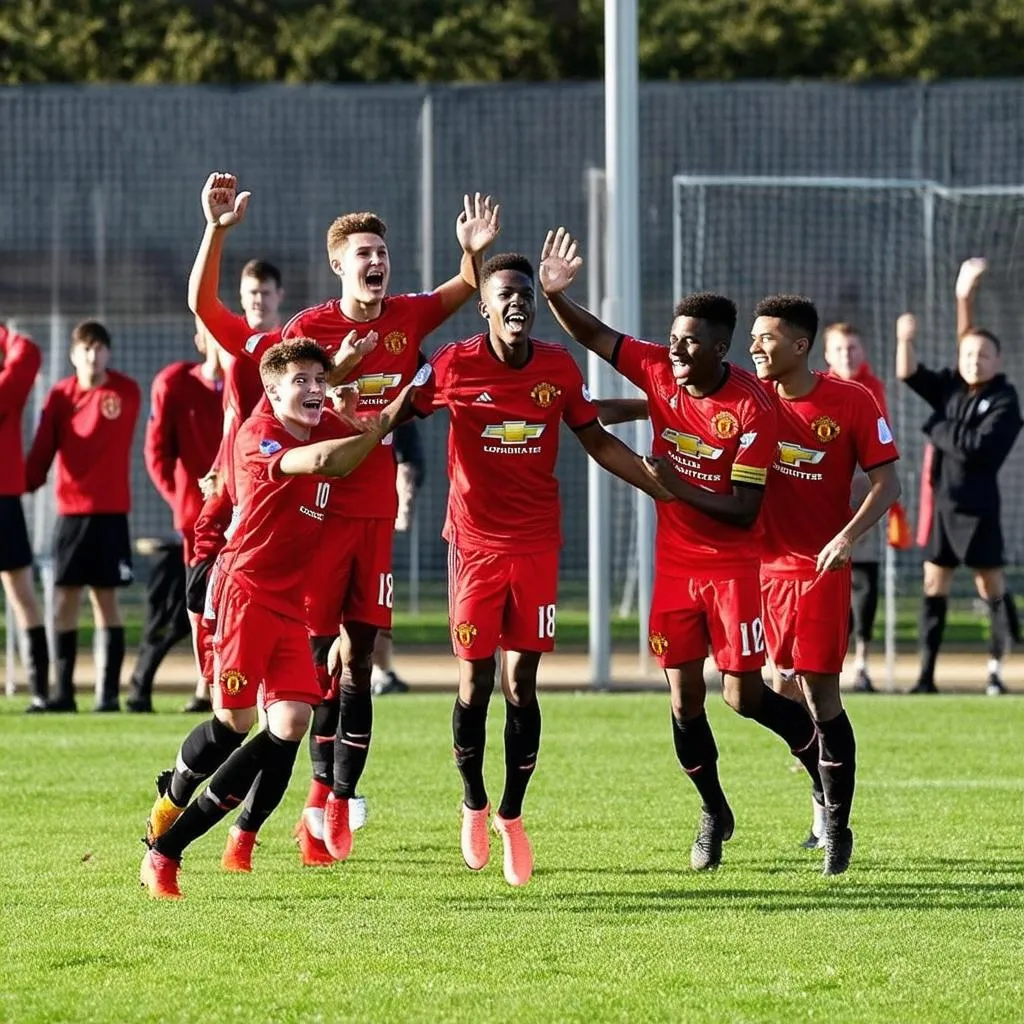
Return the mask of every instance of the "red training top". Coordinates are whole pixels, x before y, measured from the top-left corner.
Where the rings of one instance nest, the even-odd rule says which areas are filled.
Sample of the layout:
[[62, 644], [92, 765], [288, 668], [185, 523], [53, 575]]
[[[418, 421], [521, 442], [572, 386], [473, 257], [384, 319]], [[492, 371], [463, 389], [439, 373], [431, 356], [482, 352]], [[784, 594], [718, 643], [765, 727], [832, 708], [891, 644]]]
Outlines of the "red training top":
[[29, 338], [12, 332], [0, 324], [0, 451], [4, 452], [0, 464], [0, 496], [20, 496], [26, 492], [26, 484], [22, 429], [22, 415], [41, 365], [41, 351]]

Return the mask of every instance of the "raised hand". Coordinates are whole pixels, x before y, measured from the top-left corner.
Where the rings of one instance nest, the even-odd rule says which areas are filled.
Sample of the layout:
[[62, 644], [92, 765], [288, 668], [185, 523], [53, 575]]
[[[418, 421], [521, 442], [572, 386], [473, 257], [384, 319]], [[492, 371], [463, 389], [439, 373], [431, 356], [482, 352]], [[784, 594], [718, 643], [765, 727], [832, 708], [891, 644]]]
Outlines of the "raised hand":
[[978, 285], [980, 279], [987, 269], [987, 261], [983, 258], [974, 257], [963, 262], [959, 270], [955, 286], [955, 295], [957, 299], [970, 299]]
[[375, 349], [378, 339], [377, 333], [372, 330], [362, 337], [358, 337], [356, 331], [352, 330], [343, 338], [333, 360], [335, 367], [353, 361], [355, 364]]
[[491, 245], [500, 232], [500, 205], [493, 204], [490, 196], [482, 197], [479, 191], [471, 197], [468, 193], [464, 197], [464, 208], [457, 218], [456, 225], [457, 238], [464, 252], [470, 255], [479, 255]]
[[221, 227], [231, 227], [243, 221], [251, 192], [237, 192], [237, 180], [235, 176], [224, 172], [214, 172], [207, 180], [202, 191], [202, 205], [208, 224]]
[[555, 231], [548, 231], [542, 250], [539, 277], [542, 291], [547, 295], [557, 294], [563, 291], [572, 283], [583, 264], [583, 258], [577, 254], [578, 244], [562, 226]]
[[915, 315], [910, 313], [904, 313], [897, 319], [896, 328], [897, 343], [902, 344], [913, 343], [916, 337], [917, 323]]

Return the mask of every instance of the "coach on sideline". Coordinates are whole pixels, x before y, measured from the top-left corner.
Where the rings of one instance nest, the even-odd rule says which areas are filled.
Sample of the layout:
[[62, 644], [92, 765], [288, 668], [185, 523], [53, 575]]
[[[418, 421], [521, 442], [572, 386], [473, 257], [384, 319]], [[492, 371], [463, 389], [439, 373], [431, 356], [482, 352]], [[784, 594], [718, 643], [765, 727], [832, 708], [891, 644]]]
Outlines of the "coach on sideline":
[[922, 662], [914, 693], [935, 693], [934, 670], [945, 626], [948, 600], [955, 568], [962, 563], [973, 570], [978, 593], [988, 606], [991, 642], [987, 693], [1002, 694], [1001, 660], [1007, 648], [1008, 628], [1005, 605], [1004, 552], [997, 473], [1009, 454], [1023, 425], [1017, 392], [1002, 372], [1001, 343], [993, 333], [977, 326], [960, 325], [956, 368], [930, 369], [919, 363], [914, 352], [916, 321], [912, 314], [904, 314], [897, 322], [896, 376], [927, 402], [933, 412], [922, 428], [934, 449], [929, 475], [935, 496], [931, 528], [924, 561], [924, 591], [921, 622]]

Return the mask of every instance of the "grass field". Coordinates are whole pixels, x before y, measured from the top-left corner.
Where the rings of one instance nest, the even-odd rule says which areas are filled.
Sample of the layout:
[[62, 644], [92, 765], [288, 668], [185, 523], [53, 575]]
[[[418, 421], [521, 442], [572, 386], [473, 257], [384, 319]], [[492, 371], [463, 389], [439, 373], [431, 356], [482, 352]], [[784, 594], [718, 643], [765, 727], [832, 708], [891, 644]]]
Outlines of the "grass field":
[[[217, 868], [224, 827], [199, 842], [186, 856], [181, 904], [154, 903], [136, 885], [142, 827], [156, 770], [168, 763], [190, 720], [180, 715], [22, 718], [13, 700], [0, 713], [3, 811], [0, 833], [0, 946], [0, 1021], [423, 1021], [908, 1022], [1019, 1021], [1024, 1003], [1024, 861], [1020, 824], [1024, 786], [1017, 702], [958, 697], [849, 700], [860, 743], [855, 862], [842, 878], [820, 878], [820, 856], [797, 848], [808, 823], [807, 789], [780, 743], [712, 698], [710, 710], [738, 828], [717, 874], [697, 876], [687, 868], [698, 803], [673, 759], [666, 702], [661, 696], [544, 695], [544, 742], [526, 813], [539, 867], [524, 890], [510, 890], [501, 877], [499, 843], [488, 868], [476, 875], [461, 866], [457, 836], [460, 787], [450, 753], [450, 697], [416, 696], [378, 700], [373, 751], [363, 784], [371, 815], [349, 862], [326, 870], [300, 869], [290, 835], [306, 787], [305, 753], [285, 804], [265, 828], [253, 876], [227, 876]], [[500, 792], [500, 709], [490, 722], [492, 800]]]

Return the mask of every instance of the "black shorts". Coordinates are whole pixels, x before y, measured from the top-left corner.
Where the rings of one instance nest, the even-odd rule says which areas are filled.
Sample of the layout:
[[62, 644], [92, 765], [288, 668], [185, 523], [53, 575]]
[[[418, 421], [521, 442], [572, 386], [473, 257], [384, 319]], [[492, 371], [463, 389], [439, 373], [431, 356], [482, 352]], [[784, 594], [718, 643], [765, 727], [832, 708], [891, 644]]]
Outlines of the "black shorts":
[[127, 586], [134, 580], [127, 514], [95, 514], [75, 516], [57, 516], [54, 545], [55, 581], [56, 586], [108, 588]]
[[936, 505], [933, 514], [931, 529], [924, 560], [945, 568], [957, 568], [961, 563], [972, 569], [989, 569], [1002, 568], [1005, 564], [1004, 542], [999, 514], [971, 515]]
[[5, 495], [0, 497], [0, 572], [19, 570], [31, 565], [33, 561], [33, 555], [27, 529], [21, 497]]

